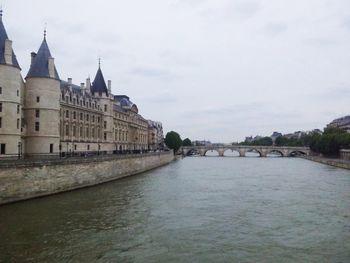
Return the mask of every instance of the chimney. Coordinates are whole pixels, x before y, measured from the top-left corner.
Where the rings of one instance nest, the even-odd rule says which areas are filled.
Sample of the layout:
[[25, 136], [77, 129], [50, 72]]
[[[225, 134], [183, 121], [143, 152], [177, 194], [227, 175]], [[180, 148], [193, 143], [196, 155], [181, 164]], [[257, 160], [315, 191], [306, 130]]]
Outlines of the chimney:
[[48, 66], [49, 74], [50, 78], [55, 78], [55, 71], [54, 58], [50, 57], [48, 60]]
[[81, 83], [80, 85], [82, 90], [86, 89], [85, 88], [85, 83]]
[[35, 52], [31, 52], [31, 65], [32, 65], [35, 58], [37, 54]]
[[108, 80], [108, 93], [111, 94], [111, 80]]
[[68, 84], [71, 85], [72, 85], [72, 78], [68, 78]]
[[90, 78], [87, 78], [86, 81], [86, 90], [89, 94], [91, 91], [91, 85]]
[[12, 65], [12, 41], [8, 39], [6, 39], [5, 42], [5, 46], [4, 53], [5, 63], [11, 65]]

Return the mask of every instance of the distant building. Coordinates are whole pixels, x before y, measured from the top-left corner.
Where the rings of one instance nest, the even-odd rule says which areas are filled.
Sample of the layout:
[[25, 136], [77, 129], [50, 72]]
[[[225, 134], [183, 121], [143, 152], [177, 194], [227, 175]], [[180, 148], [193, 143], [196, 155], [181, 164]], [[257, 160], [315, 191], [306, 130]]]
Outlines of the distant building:
[[273, 132], [274, 133], [270, 136], [273, 142], [274, 145], [277, 138], [282, 136], [282, 133], [276, 132], [277, 131]]
[[203, 140], [201, 141], [197, 140], [193, 142], [193, 145], [196, 146], [209, 146], [213, 144], [209, 141]]
[[164, 139], [162, 123], [150, 120], [148, 120], [148, 144], [149, 150], [159, 150], [164, 148]]
[[339, 128], [346, 131], [350, 133], [350, 116], [348, 115], [349, 116], [342, 117], [334, 120], [330, 123], [327, 125], [327, 129], [328, 128], [332, 127]]

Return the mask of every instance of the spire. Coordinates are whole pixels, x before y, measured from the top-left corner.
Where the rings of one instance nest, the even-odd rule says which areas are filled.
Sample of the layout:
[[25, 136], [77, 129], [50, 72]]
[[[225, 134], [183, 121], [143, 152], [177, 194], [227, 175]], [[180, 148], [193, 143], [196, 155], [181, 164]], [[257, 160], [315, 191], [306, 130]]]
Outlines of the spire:
[[[32, 62], [28, 73], [26, 77], [26, 78], [31, 77], [43, 77], [50, 78], [49, 64], [49, 60], [53, 59], [50, 52], [46, 39], [46, 30], [44, 30], [44, 38], [38, 51], [36, 55], [34, 52]], [[55, 79], [59, 80], [59, 76], [56, 67], [54, 67], [54, 73]]]
[[[7, 64], [5, 60], [5, 44], [7, 40], [9, 40], [7, 33], [2, 20], [3, 13], [2, 6], [0, 9], [0, 64]], [[12, 66], [16, 67], [20, 69], [20, 67], [16, 58], [16, 56], [12, 48]]]
[[44, 28], [44, 40], [46, 40], [47, 28], [47, 23], [45, 23]]
[[106, 93], [106, 95], [108, 95], [108, 91], [106, 83], [104, 79], [104, 77], [102, 71], [100, 67], [100, 58], [99, 61], [99, 67], [92, 85], [91, 92], [94, 93]]

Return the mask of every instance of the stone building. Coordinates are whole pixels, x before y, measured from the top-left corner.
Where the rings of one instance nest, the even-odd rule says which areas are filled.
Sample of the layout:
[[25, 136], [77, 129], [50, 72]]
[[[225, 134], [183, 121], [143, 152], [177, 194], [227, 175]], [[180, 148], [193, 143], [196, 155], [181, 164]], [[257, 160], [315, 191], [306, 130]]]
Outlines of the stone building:
[[330, 123], [327, 125], [327, 129], [328, 128], [332, 127], [339, 128], [346, 131], [350, 133], [350, 116], [345, 116], [334, 120]]
[[164, 139], [162, 123], [160, 122], [149, 120], [148, 121], [148, 142], [149, 150], [159, 150], [164, 148]]
[[122, 95], [112, 95], [111, 90], [111, 80], [106, 84], [100, 65], [92, 83], [88, 77], [85, 82], [78, 85], [73, 84], [71, 77], [66, 81], [61, 80], [55, 65], [55, 61], [51, 54], [46, 38], [46, 31], [38, 52], [31, 52], [31, 65], [24, 81], [21, 75], [21, 69], [12, 48], [12, 42], [8, 37], [0, 15], [0, 157], [23, 156], [30, 156], [34, 157], [43, 155], [76, 154], [85, 154], [93, 152], [112, 153], [130, 151], [143, 151], [148, 149], [149, 137], [148, 121], [139, 114], [137, 105], [132, 102], [128, 96]]

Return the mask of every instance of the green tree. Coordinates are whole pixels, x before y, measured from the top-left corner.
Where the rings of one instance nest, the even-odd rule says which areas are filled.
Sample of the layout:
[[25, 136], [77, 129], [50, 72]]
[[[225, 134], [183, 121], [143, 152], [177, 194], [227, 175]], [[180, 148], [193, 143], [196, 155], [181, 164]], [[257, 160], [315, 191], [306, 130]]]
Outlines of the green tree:
[[185, 146], [191, 146], [192, 144], [191, 140], [188, 138], [187, 138], [183, 140], [182, 145]]
[[264, 137], [253, 141], [251, 144], [251, 145], [258, 146], [271, 146], [273, 143], [271, 138], [269, 137]]
[[175, 153], [178, 151], [182, 144], [182, 140], [180, 136], [177, 132], [173, 131], [171, 131], [167, 133], [164, 142], [165, 140], [165, 143], [169, 148], [174, 150], [174, 154]]

